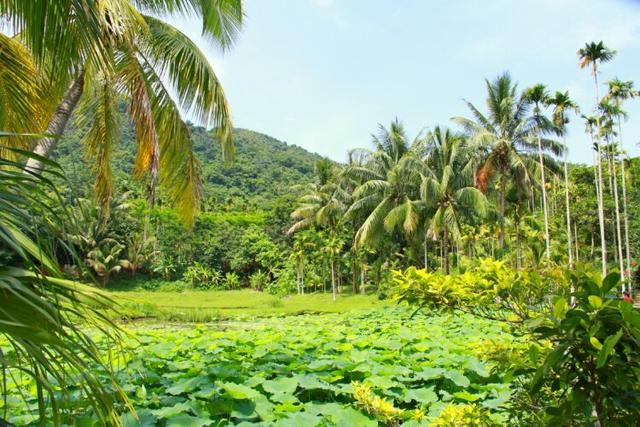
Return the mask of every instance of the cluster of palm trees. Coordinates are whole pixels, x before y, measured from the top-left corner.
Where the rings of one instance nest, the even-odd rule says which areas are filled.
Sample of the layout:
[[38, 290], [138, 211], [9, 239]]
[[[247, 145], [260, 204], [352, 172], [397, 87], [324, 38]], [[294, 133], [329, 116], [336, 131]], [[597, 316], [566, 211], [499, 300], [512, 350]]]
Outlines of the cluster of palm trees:
[[[486, 113], [467, 101], [471, 116], [452, 118], [459, 131], [438, 126], [410, 141], [397, 118], [388, 129], [382, 126], [373, 139], [374, 150], [352, 150], [347, 165], [337, 165], [324, 162], [318, 166], [319, 179], [308, 188], [291, 217], [296, 221], [288, 233], [311, 227], [326, 229], [336, 236], [341, 230], [351, 230], [352, 252], [362, 247], [374, 248], [380, 257], [391, 256], [383, 250], [385, 241], [395, 240], [404, 257], [420, 242], [424, 256], [422, 260], [415, 256], [410, 262], [428, 265], [429, 242], [437, 242], [432, 252], [441, 254], [441, 268], [448, 273], [450, 269], [450, 252], [458, 253], [460, 244], [484, 227], [498, 223], [499, 254], [506, 255], [505, 230], [507, 214], [511, 214], [516, 243], [515, 265], [522, 268], [521, 239], [521, 222], [526, 211], [541, 217], [545, 260], [552, 259], [548, 187], [561, 175], [564, 183], [564, 213], [566, 225], [566, 260], [571, 268], [578, 258], [576, 228], [572, 223], [570, 167], [567, 160], [566, 134], [570, 116], [579, 114], [579, 108], [566, 91], [549, 92], [545, 85], [539, 84], [520, 92], [508, 73], [487, 82]], [[607, 267], [607, 231], [604, 227], [604, 175], [608, 175], [615, 205], [616, 225], [614, 235], [620, 271], [630, 270], [629, 225], [627, 211], [624, 153], [620, 149], [622, 119], [626, 116], [620, 108], [623, 101], [637, 95], [632, 83], [615, 79], [608, 82], [609, 90], [603, 99], [598, 98], [594, 117], [585, 117], [592, 137], [595, 156], [596, 196], [599, 214], [603, 273]], [[614, 54], [601, 43], [588, 43], [579, 53], [581, 66], [591, 65], [597, 82], [598, 64], [612, 58]], [[336, 293], [335, 266], [332, 260], [332, 285]], [[618, 181], [622, 187], [621, 202], [618, 193]], [[608, 172], [602, 170], [606, 163]]]

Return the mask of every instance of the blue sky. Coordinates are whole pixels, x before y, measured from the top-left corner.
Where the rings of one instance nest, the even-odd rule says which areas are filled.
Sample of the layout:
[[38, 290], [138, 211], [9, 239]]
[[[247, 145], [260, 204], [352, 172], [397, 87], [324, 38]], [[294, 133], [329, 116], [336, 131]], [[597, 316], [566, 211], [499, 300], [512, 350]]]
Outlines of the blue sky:
[[[601, 39], [618, 53], [614, 61], [602, 67], [601, 81], [616, 77], [634, 80], [640, 89], [640, 1], [622, 0], [301, 0], [245, 0], [246, 25], [234, 49], [223, 54], [198, 36], [198, 24], [179, 18], [171, 20], [193, 38], [209, 57], [222, 81], [231, 105], [235, 126], [255, 130], [343, 162], [348, 149], [369, 146], [378, 123], [387, 124], [396, 116], [403, 122], [410, 136], [439, 124], [453, 126], [449, 119], [453, 116], [469, 116], [463, 97], [484, 110], [485, 80], [508, 70], [521, 88], [540, 82], [554, 90], [569, 90], [584, 112], [591, 111], [594, 100], [592, 75], [577, 66], [576, 51], [588, 41]], [[633, 155], [640, 155], [640, 99], [624, 106], [631, 116], [623, 128], [625, 148]], [[588, 139], [578, 118], [573, 118], [568, 139], [571, 161], [591, 162]]]

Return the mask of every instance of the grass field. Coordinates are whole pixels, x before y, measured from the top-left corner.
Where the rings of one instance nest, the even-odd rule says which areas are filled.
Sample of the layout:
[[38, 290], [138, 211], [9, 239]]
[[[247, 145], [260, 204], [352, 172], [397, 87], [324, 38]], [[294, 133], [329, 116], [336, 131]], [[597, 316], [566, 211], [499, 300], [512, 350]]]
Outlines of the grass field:
[[329, 293], [322, 293], [281, 297], [251, 290], [217, 291], [193, 291], [171, 292], [138, 290], [128, 291], [109, 291], [110, 296], [121, 305], [120, 316], [126, 319], [152, 319], [170, 321], [195, 322], [205, 322], [223, 319], [303, 314], [304, 313], [338, 313], [355, 310], [360, 310], [383, 306], [390, 302], [380, 301], [375, 295], [367, 296], [339, 296], [335, 303]]

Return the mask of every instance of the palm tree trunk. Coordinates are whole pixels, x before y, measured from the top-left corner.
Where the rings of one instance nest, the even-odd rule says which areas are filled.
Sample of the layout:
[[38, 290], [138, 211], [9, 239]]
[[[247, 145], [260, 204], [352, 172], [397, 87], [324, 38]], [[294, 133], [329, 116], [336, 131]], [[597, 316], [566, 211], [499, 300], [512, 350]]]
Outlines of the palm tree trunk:
[[566, 215], [567, 230], [568, 252], [569, 268], [572, 269], [574, 264], [573, 261], [573, 249], [572, 244], [573, 242], [571, 226], [570, 200], [569, 191], [568, 168], [567, 163], [567, 156], [566, 137], [563, 137], [564, 147], [564, 171], [565, 193]]
[[575, 255], [575, 259], [576, 265], [579, 264], [579, 247], [578, 238], [577, 225], [577, 221], [574, 221], [574, 227]]
[[617, 240], [618, 244], [617, 246], [620, 272], [623, 282], [625, 278], [624, 264], [623, 253], [623, 247], [621, 229], [621, 223], [618, 190], [617, 170], [616, 169], [615, 158], [611, 158], [614, 188], [614, 196]]
[[428, 265], [428, 231], [425, 231], [424, 238], [423, 246], [424, 256], [424, 267], [425, 271], [427, 271]]
[[356, 254], [355, 249], [352, 248], [352, 260], [351, 264], [352, 270], [352, 294], [355, 295], [357, 294], [357, 271]]
[[629, 238], [629, 227], [627, 207], [626, 178], [625, 163], [625, 155], [622, 144], [622, 138], [621, 119], [618, 115], [618, 126], [619, 132], [618, 132], [620, 147], [621, 156], [620, 160], [623, 200], [623, 213], [625, 236], [626, 267], [627, 273], [631, 275], [631, 258]]
[[[602, 155], [599, 141], [597, 141], [597, 154], [598, 176], [599, 189], [598, 200], [599, 225], [600, 225], [602, 261], [602, 272], [603, 278], [607, 273], [607, 253], [604, 220], [603, 186], [602, 165]], [[596, 60], [593, 63], [593, 72], [595, 88], [595, 111], [597, 111], [599, 102], [599, 96]], [[597, 130], [600, 131], [600, 121], [599, 116], [596, 115]]]
[[[49, 122], [45, 132], [47, 136], [40, 139], [36, 142], [33, 152], [38, 155], [44, 157], [49, 157], [53, 150], [55, 149], [60, 138], [63, 134], [67, 124], [82, 95], [84, 87], [84, 71], [82, 69], [62, 98]], [[25, 171], [32, 173], [40, 173], [43, 167], [42, 162], [33, 158], [29, 158], [26, 164]]]
[[516, 217], [514, 222], [515, 227], [516, 241], [516, 267], [519, 272], [522, 268], [522, 263], [521, 246], [520, 225], [520, 221], [518, 217]]
[[543, 155], [541, 142], [541, 138], [538, 131], [538, 148], [539, 162], [541, 170], [541, 180], [543, 212], [544, 218], [545, 235], [546, 255], [547, 259], [550, 259], [550, 246], [549, 225], [548, 214], [547, 197], [545, 181], [545, 175]]
[[448, 228], [445, 224], [443, 236], [443, 258], [444, 270], [445, 274], [449, 274], [450, 267], [449, 267], [448, 236]]
[[366, 279], [365, 281], [366, 271], [365, 272], [366, 267], [365, 262], [361, 260], [360, 263], [360, 290], [362, 295], [366, 295]]
[[600, 233], [601, 247], [602, 272], [603, 278], [607, 273], [607, 253], [605, 229], [604, 216], [603, 187], [603, 181], [600, 144], [598, 142], [597, 147], [597, 155], [596, 153], [598, 172], [598, 212]]
[[505, 244], [505, 208], [506, 188], [506, 184], [505, 175], [503, 171], [500, 180], [499, 210], [500, 216], [500, 231], [499, 236], [500, 246], [501, 250], [504, 250]]
[[332, 291], [332, 295], [333, 301], [336, 301], [337, 292], [336, 279], [336, 271], [335, 262], [333, 256], [332, 256], [330, 261], [331, 265], [331, 271]]

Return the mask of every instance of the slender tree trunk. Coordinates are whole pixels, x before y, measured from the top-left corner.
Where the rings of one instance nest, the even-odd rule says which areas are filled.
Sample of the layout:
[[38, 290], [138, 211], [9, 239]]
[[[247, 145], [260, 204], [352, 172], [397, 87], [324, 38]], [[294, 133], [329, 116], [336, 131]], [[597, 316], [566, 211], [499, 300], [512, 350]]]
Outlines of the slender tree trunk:
[[360, 264], [360, 290], [362, 295], [366, 295], [366, 267], [365, 263], [361, 259]]
[[628, 207], [627, 199], [626, 184], [625, 155], [622, 144], [622, 136], [621, 119], [618, 115], [618, 124], [619, 134], [618, 132], [620, 146], [621, 156], [620, 160], [623, 200], [623, 213], [625, 236], [626, 267], [627, 273], [631, 275], [631, 258], [629, 238], [629, 227], [627, 205]]
[[[603, 185], [602, 164], [602, 155], [599, 141], [597, 141], [597, 154], [598, 176], [599, 189], [598, 200], [598, 207], [601, 243], [602, 272], [603, 278], [607, 273], [607, 252], [604, 219], [604, 210], [603, 195], [604, 189]], [[595, 109], [597, 112], [599, 101], [599, 95], [597, 75], [597, 66], [595, 60], [593, 63], [593, 70], [595, 89], [595, 94], [596, 98], [595, 103]], [[600, 131], [600, 121], [599, 116], [596, 115], [597, 130]]]
[[602, 273], [603, 277], [607, 275], [607, 251], [605, 230], [604, 215], [603, 186], [604, 185], [603, 181], [601, 157], [601, 150], [599, 142], [597, 145], [597, 154], [596, 154], [598, 170], [598, 212], [600, 233], [601, 247]]
[[500, 234], [499, 232], [500, 249], [504, 251], [505, 243], [505, 209], [506, 187], [506, 183], [505, 176], [503, 171], [500, 178], [500, 198], [499, 202], [500, 224]]
[[522, 268], [522, 264], [521, 245], [520, 226], [520, 222], [519, 218], [516, 218], [514, 222], [515, 222], [516, 245], [516, 267], [519, 272]]
[[448, 236], [448, 228], [445, 224], [443, 236], [443, 254], [444, 272], [448, 275], [450, 271], [449, 260]]
[[332, 255], [330, 262], [331, 264], [331, 271], [332, 291], [332, 295], [333, 301], [336, 301], [337, 294], [336, 275], [336, 271], [335, 262]]
[[428, 268], [428, 231], [425, 231], [424, 238], [423, 246], [424, 256], [424, 266], [426, 272]]
[[356, 254], [354, 249], [352, 249], [352, 260], [351, 264], [352, 270], [352, 294], [355, 295], [357, 294], [357, 271]]
[[615, 161], [615, 157], [611, 159], [613, 177], [614, 189], [615, 216], [616, 220], [616, 233], [618, 245], [617, 244], [620, 273], [623, 282], [625, 278], [624, 264], [623, 253], [623, 246], [621, 230], [621, 223], [619, 203], [617, 177], [617, 173]]
[[545, 181], [545, 172], [541, 140], [538, 129], [538, 148], [539, 162], [541, 170], [541, 178], [542, 200], [544, 220], [545, 234], [546, 256], [549, 261], [550, 258], [550, 247], [549, 224], [548, 214], [547, 197]]
[[[78, 75], [62, 98], [49, 122], [45, 132], [47, 136], [38, 140], [35, 145], [33, 151], [36, 154], [43, 157], [49, 157], [56, 147], [59, 140], [65, 130], [66, 126], [82, 95], [84, 87], [84, 71], [80, 71]], [[43, 166], [39, 160], [33, 158], [29, 158], [26, 164], [26, 171], [34, 173], [41, 173]]]
[[568, 252], [569, 268], [572, 269], [574, 265], [573, 260], [572, 236], [571, 223], [570, 203], [569, 188], [568, 170], [567, 161], [567, 154], [566, 137], [563, 137], [564, 147], [564, 172], [565, 194], [566, 214], [567, 232]]
[[577, 221], [574, 221], [574, 229], [575, 249], [575, 259], [576, 265], [578, 265], [580, 261], [579, 258], [579, 247], [578, 238], [577, 225]]

